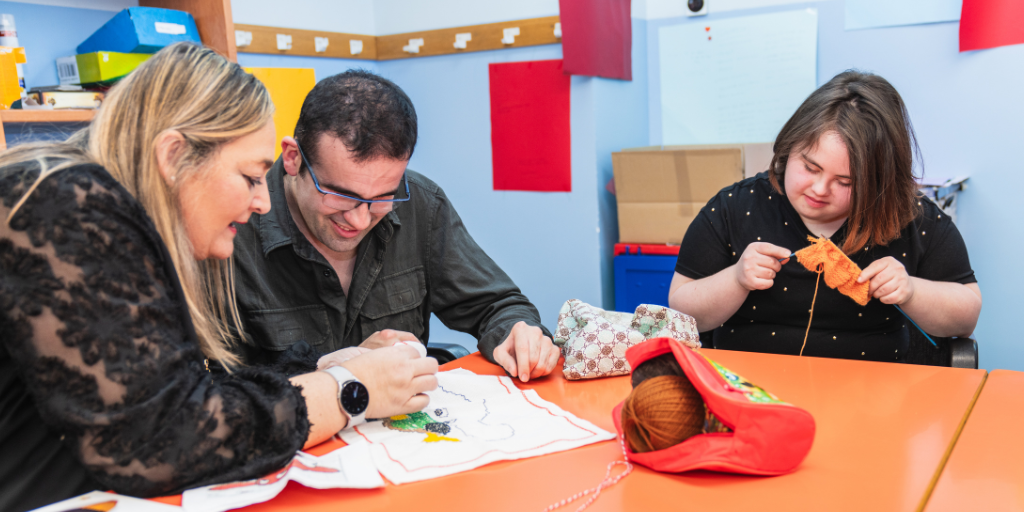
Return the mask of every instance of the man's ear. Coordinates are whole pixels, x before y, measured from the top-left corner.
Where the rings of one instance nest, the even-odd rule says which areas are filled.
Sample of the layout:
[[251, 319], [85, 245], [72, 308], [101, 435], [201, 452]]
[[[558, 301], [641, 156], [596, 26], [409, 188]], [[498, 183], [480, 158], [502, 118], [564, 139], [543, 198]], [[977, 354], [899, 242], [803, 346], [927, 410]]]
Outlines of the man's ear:
[[176, 165], [177, 161], [185, 147], [186, 142], [182, 134], [176, 130], [169, 130], [160, 134], [157, 139], [155, 144], [155, 148], [158, 170], [168, 187], [174, 187], [176, 179]]
[[287, 174], [291, 176], [297, 176], [301, 167], [302, 158], [298, 148], [298, 144], [294, 138], [286, 136], [281, 141], [282, 154], [281, 155], [284, 168]]

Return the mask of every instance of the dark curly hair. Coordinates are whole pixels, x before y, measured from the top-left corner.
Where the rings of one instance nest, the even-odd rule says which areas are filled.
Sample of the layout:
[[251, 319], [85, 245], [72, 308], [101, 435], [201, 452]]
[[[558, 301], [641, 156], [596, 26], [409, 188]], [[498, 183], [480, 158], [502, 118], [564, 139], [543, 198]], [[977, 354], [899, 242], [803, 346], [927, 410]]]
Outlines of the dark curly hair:
[[[351, 70], [327, 78], [319, 82], [305, 98], [295, 130], [295, 138], [307, 158], [312, 162], [318, 161], [318, 144], [321, 134], [328, 133], [340, 139], [358, 163], [381, 158], [407, 160], [412, 156], [417, 137], [417, 117], [411, 101], [404, 91], [392, 82], [366, 70]], [[300, 172], [306, 168], [304, 161]]]

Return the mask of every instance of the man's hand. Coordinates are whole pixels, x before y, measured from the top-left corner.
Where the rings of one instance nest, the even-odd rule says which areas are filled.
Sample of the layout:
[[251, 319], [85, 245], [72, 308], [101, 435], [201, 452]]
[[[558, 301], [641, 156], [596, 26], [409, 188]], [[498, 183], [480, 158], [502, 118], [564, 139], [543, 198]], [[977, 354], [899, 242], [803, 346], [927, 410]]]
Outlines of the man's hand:
[[555, 346], [550, 338], [544, 335], [539, 327], [531, 326], [522, 321], [514, 325], [509, 335], [504, 342], [495, 348], [493, 355], [495, 362], [501, 366], [511, 375], [519, 377], [522, 382], [527, 382], [532, 378], [538, 378], [549, 374], [554, 370], [561, 353], [559, 348]]
[[418, 338], [411, 333], [403, 331], [389, 329], [385, 329], [374, 333], [360, 344], [359, 347], [370, 349], [374, 349], [392, 346], [397, 342], [402, 341], [410, 341], [419, 342]]
[[735, 265], [736, 277], [738, 284], [747, 290], [765, 290], [772, 287], [777, 274], [788, 260], [791, 253], [788, 249], [764, 242], [755, 242], [748, 245]]
[[436, 359], [421, 357], [418, 351], [412, 347], [399, 345], [369, 351], [361, 355], [346, 361], [340, 365], [353, 373], [366, 387], [369, 393], [370, 401], [366, 413], [366, 418], [383, 418], [420, 411], [429, 404], [429, 397], [423, 393], [437, 388], [437, 379], [438, 363]]
[[900, 305], [910, 301], [914, 294], [914, 283], [908, 274], [903, 264], [892, 257], [885, 257], [873, 262], [864, 269], [858, 279], [859, 284], [870, 280], [869, 296], [879, 299], [882, 303]]

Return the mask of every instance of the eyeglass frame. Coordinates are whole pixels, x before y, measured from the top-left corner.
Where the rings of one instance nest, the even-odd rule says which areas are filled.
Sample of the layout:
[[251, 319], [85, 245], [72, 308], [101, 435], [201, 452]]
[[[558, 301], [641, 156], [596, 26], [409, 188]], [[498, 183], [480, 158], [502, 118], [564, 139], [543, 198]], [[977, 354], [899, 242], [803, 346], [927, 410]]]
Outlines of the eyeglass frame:
[[411, 199], [411, 194], [408, 183], [407, 176], [404, 172], [401, 180], [405, 185], [406, 198], [402, 199], [394, 199], [372, 200], [356, 197], [334, 192], [326, 191], [321, 187], [309, 160], [304, 154], [300, 146], [296, 143], [296, 147], [302, 159], [302, 163], [306, 165], [309, 170], [316, 189], [323, 195], [332, 195], [355, 201], [357, 202], [356, 206], [347, 210], [341, 210], [325, 205], [330, 208], [340, 212], [344, 212], [356, 210], [364, 204], [367, 204], [369, 211], [369, 205], [375, 203], [395, 203], [406, 202]]

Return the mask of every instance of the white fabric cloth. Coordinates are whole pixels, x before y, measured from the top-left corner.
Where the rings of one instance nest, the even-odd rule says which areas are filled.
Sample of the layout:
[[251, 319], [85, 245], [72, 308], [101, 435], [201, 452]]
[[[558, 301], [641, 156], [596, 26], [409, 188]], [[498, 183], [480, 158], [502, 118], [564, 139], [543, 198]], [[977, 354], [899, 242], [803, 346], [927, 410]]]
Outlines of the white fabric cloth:
[[318, 489], [345, 488], [357, 488], [362, 489], [384, 487], [384, 482], [374, 467], [369, 451], [365, 445], [344, 447], [319, 457], [299, 451], [288, 466], [262, 478], [234, 483], [213, 485], [184, 491], [182, 499], [182, 508], [187, 512], [216, 512], [238, 508], [267, 501], [277, 496], [285, 487], [289, 481], [295, 481], [307, 487]]
[[518, 390], [511, 378], [479, 375], [462, 369], [438, 373], [439, 388], [428, 393], [431, 402], [423, 412], [413, 415], [372, 422], [343, 430], [339, 435], [350, 445], [368, 444], [376, 468], [392, 483], [400, 484], [434, 478], [473, 469], [495, 461], [519, 459], [563, 451], [614, 438], [615, 436], [541, 398], [534, 390]]

